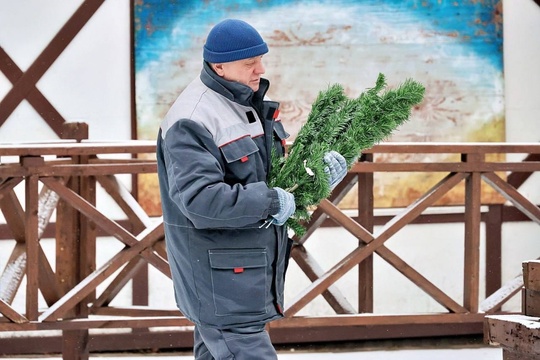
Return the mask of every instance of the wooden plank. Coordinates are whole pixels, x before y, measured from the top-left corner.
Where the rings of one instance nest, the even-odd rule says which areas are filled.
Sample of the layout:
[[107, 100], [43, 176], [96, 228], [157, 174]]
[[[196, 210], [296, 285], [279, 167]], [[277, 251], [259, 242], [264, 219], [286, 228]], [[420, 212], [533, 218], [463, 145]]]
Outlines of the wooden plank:
[[90, 351], [89, 346], [89, 341], [88, 330], [85, 329], [81, 330], [64, 330], [62, 333], [62, 358], [65, 360], [88, 360]]
[[19, 242], [24, 242], [25, 237], [24, 210], [13, 188], [20, 183], [23, 179], [22, 177], [17, 179], [13, 178], [4, 183], [3, 184], [0, 199], [0, 208], [3, 214], [7, 224], [15, 240]]
[[16, 311], [16, 310], [3, 300], [0, 297], [0, 314], [4, 315], [5, 317], [13, 322], [18, 324], [27, 323], [28, 319], [21, 314]]
[[[322, 209], [316, 208], [313, 212], [310, 218], [306, 224], [306, 233], [300, 238], [295, 235], [294, 238], [295, 242], [302, 244], [319, 228], [326, 219], [327, 215]], [[354, 186], [357, 182], [357, 176], [354, 174], [348, 173], [345, 177], [337, 186], [331, 194], [328, 200], [335, 204], [339, 203]]]
[[108, 316], [93, 318], [69, 319], [60, 321], [45, 321], [47, 322], [32, 321], [20, 324], [16, 324], [9, 322], [0, 322], [0, 331], [23, 331], [46, 330], [71, 330], [94, 329], [111, 329], [134, 328], [167, 327], [192, 326], [194, 324], [184, 317], [179, 315], [173, 316], [154, 316], [128, 317], [124, 316], [116, 317], [114, 316], [110, 317]]
[[7, 144], [5, 143], [0, 146], [0, 156], [17, 156], [21, 157], [28, 156], [36, 156], [55, 155], [59, 157], [73, 156], [108, 154], [128, 154], [155, 153], [156, 149], [156, 142], [147, 140], [131, 140], [104, 142], [86, 141], [76, 142], [76, 140], [68, 140], [64, 139], [47, 142], [31, 143], [21, 143]]
[[478, 164], [455, 162], [433, 162], [429, 163], [425, 162], [408, 162], [404, 163], [392, 162], [382, 162], [378, 163], [358, 163], [349, 170], [354, 173], [359, 173], [366, 172], [368, 173], [381, 172], [466, 172], [470, 173], [475, 172], [528, 172], [540, 170], [540, 162], [529, 162], [525, 163], [519, 162], [483, 162]]
[[92, 304], [91, 312], [94, 313], [102, 306], [107, 306], [133, 277], [146, 263], [143, 258], [137, 257], [130, 261], [120, 272], [101, 294], [97, 300]]
[[[93, 272], [96, 268], [96, 225], [89, 219], [82, 214], [78, 212], [78, 222], [80, 227], [79, 244], [79, 266], [77, 270], [77, 278], [81, 279], [85, 278]], [[96, 177], [88, 176], [86, 177], [79, 177], [80, 196], [96, 207]], [[95, 301], [96, 296], [95, 291], [90, 293], [84, 301], [79, 304], [79, 316], [88, 316], [89, 312], [88, 304]], [[88, 156], [83, 156], [79, 158], [81, 163], [88, 163]]]
[[388, 326], [401, 325], [424, 324], [452, 324], [459, 323], [463, 324], [468, 323], [482, 323], [484, 318], [484, 314], [463, 313], [465, 314], [439, 313], [421, 314], [393, 315], [359, 314], [355, 315], [323, 316], [299, 317], [287, 317], [270, 323], [270, 328], [307, 327], [316, 327], [363, 326], [370, 326], [377, 325]]
[[532, 355], [520, 352], [510, 349], [503, 349], [503, 360], [538, 360], [538, 356], [536, 355]]
[[512, 186], [506, 182], [494, 173], [485, 173], [487, 174], [482, 174], [483, 180], [491, 186], [500, 193], [517, 208], [521, 211], [534, 222], [540, 226], [540, 208], [534, 204], [525, 197], [520, 193]]
[[39, 191], [38, 186], [38, 177], [34, 175], [25, 179], [25, 229], [26, 251], [26, 305], [26, 317], [30, 320], [37, 320], [39, 314], [38, 309], [39, 275], [38, 271], [39, 255], [38, 212]]
[[10, 115], [31, 90], [34, 89], [36, 84], [48, 69], [60, 55], [87, 22], [102, 4], [105, 0], [85, 0], [68, 21], [63, 26], [47, 46], [34, 61], [23, 75], [16, 81], [0, 103], [0, 126], [4, 123]]
[[[481, 176], [479, 172], [473, 172], [467, 178], [465, 182], [465, 216], [464, 253], [464, 287], [463, 302], [465, 308], [474, 313], [478, 311], [479, 302], [480, 248], [480, 237], [481, 195], [482, 191], [481, 186]], [[484, 159], [482, 155], [472, 155], [468, 154], [462, 156], [463, 160], [476, 167], [481, 166]]]
[[523, 315], [487, 315], [485, 322], [486, 341], [493, 345], [499, 345], [504, 348], [513, 350], [521, 353], [540, 356], [540, 342], [536, 340], [540, 337], [540, 320], [536, 317], [530, 317]]
[[524, 288], [522, 294], [522, 314], [533, 317], [540, 317], [540, 291], [531, 290], [531, 289]]
[[382, 142], [369, 149], [361, 151], [365, 154], [380, 153], [412, 153], [425, 154], [429, 153], [468, 154], [482, 154], [505, 153], [517, 153], [540, 154], [540, 146], [539, 142], [519, 143], [495, 142], [431, 142], [427, 143], [423, 142]]
[[5, 301], [10, 304], [12, 303], [22, 282], [26, 272], [26, 245], [22, 242], [17, 242], [0, 277], [0, 284], [4, 284], [0, 289], [0, 299]]
[[80, 282], [73, 288], [61, 299], [48, 309], [39, 317], [39, 321], [55, 321], [59, 318], [62, 318], [65, 313], [71, 309], [95, 289], [99, 285], [126, 263], [152, 246], [155, 242], [164, 237], [164, 230], [161, 222], [157, 222], [153, 228], [148, 228], [136, 238], [136, 242], [133, 246], [123, 249], [90, 275]]
[[[468, 311], [452, 299], [394, 253], [383, 245], [374, 251], [383, 259], [391, 265], [445, 308], [456, 313], [463, 313]], [[360, 240], [368, 244], [374, 241], [374, 236], [368, 233], [365, 229], [342, 212], [334, 205], [324, 199], [319, 206], [331, 214], [335, 221]]]
[[[134, 140], [103, 142], [85, 141], [78, 143], [73, 140], [56, 140], [52, 142], [31, 143], [23, 144], [1, 144], [0, 149], [0, 156], [37, 156], [50, 155], [65, 156], [111, 154], [124, 154], [155, 153], [156, 147], [155, 141], [149, 140]], [[508, 153], [517, 153], [540, 154], [540, 143], [497, 143], [493, 142], [473, 143], [438, 143], [434, 142], [428, 143], [408, 143], [392, 142], [390, 143], [381, 143], [362, 152], [366, 154], [385, 153], [389, 154], [396, 153], [406, 154], [413, 153], [454, 154], [474, 153], [483, 154]], [[353, 168], [358, 168], [374, 166], [384, 163], [367, 163], [357, 162]], [[530, 165], [530, 169], [538, 166], [538, 162], [529, 161], [525, 163], [510, 163], [515, 164]]]
[[523, 278], [521, 273], [520, 273], [506, 283], [499, 289], [480, 303], [479, 307], [479, 311], [487, 313], [492, 313], [499, 308], [522, 289], [523, 283]]
[[524, 288], [536, 291], [540, 291], [540, 260], [529, 260], [522, 263], [523, 270]]
[[448, 175], [437, 184], [420, 199], [406, 208], [401, 214], [393, 218], [382, 230], [378, 237], [364, 247], [355, 250], [348, 255], [318, 279], [310, 286], [303, 290], [286, 310], [285, 315], [289, 317], [294, 315], [337, 280], [370, 255], [387, 240], [408, 223], [421, 214], [424, 210], [435, 202], [465, 178], [466, 174], [458, 173]]
[[[507, 182], [511, 185], [516, 188], [519, 188], [532, 174], [532, 172], [516, 172], [509, 174], [507, 177]], [[528, 154], [523, 160], [523, 162], [532, 161], [540, 161], [540, 154]]]
[[485, 217], [485, 229], [486, 247], [485, 266], [486, 270], [485, 289], [486, 296], [489, 296], [496, 292], [502, 285], [502, 225], [504, 221], [503, 216], [503, 204], [488, 205], [488, 211]]
[[[363, 173], [357, 175], [358, 179], [358, 193], [357, 197], [358, 205], [358, 223], [366, 230], [373, 234], [374, 228], [374, 196], [373, 192], [374, 186], [374, 173]], [[374, 257], [372, 254], [358, 265], [358, 305], [359, 313], [372, 313], [374, 310]], [[363, 154], [359, 159], [363, 162], [373, 162], [373, 154]], [[366, 242], [359, 240], [357, 245], [362, 248]]]
[[[303, 245], [298, 245], [293, 247], [291, 254], [296, 263], [308, 278], [312, 281], [314, 281], [324, 274], [324, 270], [319, 265], [315, 259], [309, 254]], [[335, 285], [331, 285], [327, 290], [322, 293], [322, 295], [328, 303], [337, 314], [352, 314], [357, 313], [356, 309], [352, 306], [342, 294], [338, 287]]]
[[[104, 215], [91, 204], [79, 195], [64, 187], [58, 180], [51, 178], [43, 178], [42, 181], [48, 186], [55, 191], [72, 206], [93, 221], [99, 227], [112, 236], [120, 240], [128, 246], [134, 246], [137, 242], [137, 238], [115, 222]], [[167, 261], [156, 254], [150, 249], [144, 249], [141, 254], [146, 260], [164, 274], [170, 278], [170, 268]]]
[[[62, 116], [39, 90], [34, 86], [29, 89], [26, 99], [29, 103], [36, 111], [47, 123], [59, 137], [61, 133], [61, 125], [66, 121]], [[7, 79], [14, 84], [24, 75], [22, 71], [7, 54], [1, 46], [0, 48], [0, 70], [5, 74]]]
[[56, 275], [53, 270], [41, 246], [38, 248], [39, 254], [39, 275], [38, 273], [39, 288], [41, 292], [46, 303], [50, 306], [60, 298], [62, 293], [61, 287], [57, 280]]
[[114, 200], [117, 205], [119, 206], [129, 219], [133, 226], [133, 233], [138, 233], [151, 224], [151, 219], [129, 191], [119, 182], [117, 177], [113, 175], [108, 175], [106, 176], [101, 176], [97, 177], [97, 181]]

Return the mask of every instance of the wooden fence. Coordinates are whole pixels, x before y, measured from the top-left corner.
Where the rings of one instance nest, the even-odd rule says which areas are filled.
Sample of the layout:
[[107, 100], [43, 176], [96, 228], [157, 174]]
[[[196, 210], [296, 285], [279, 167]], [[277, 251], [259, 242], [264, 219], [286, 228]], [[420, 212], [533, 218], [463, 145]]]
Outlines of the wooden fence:
[[[270, 324], [269, 331], [275, 344], [308, 342], [482, 334], [485, 315], [500, 313], [502, 305], [522, 289], [521, 275], [503, 285], [501, 258], [502, 225], [513, 220], [540, 223], [540, 208], [518, 190], [533, 173], [540, 172], [540, 144], [480, 143], [389, 143], [378, 145], [366, 152], [328, 199], [315, 208], [305, 236], [296, 239], [291, 258], [311, 281], [287, 306], [285, 318]], [[154, 141], [95, 142], [78, 139], [36, 144], [0, 145], [0, 207], [6, 219], [2, 234], [15, 243], [0, 276], [0, 354], [20, 354], [62, 352], [64, 359], [88, 358], [90, 352], [119, 350], [189, 348], [192, 343], [192, 325], [175, 309], [154, 308], [148, 305], [148, 266], [170, 278], [164, 243], [164, 235], [161, 218], [148, 216], [119, 178], [120, 174], [152, 174], [156, 172]], [[436, 229], [436, 223], [464, 223], [464, 233], [455, 233], [456, 240], [464, 243], [463, 295], [460, 299], [450, 296], [386, 246], [387, 241], [411, 224], [429, 224]], [[374, 314], [373, 277], [373, 254], [378, 255], [447, 310], [435, 314]], [[437, 173], [441, 178], [407, 205], [397, 209], [394, 215], [376, 216], [373, 191], [378, 173]], [[322, 267], [305, 245], [320, 227], [340, 226], [358, 239], [358, 247], [329, 268]], [[96, 265], [96, 240], [102, 236], [112, 237], [122, 242], [122, 248], [103, 264]], [[358, 304], [351, 305], [335, 285], [350, 270], [358, 273]], [[430, 214], [428, 210], [440, 206], [441, 200], [458, 186], [463, 186], [462, 211]], [[112, 219], [95, 203], [98, 183], [126, 215], [124, 219]], [[298, 315], [320, 294], [336, 313], [330, 316]], [[128, 283], [133, 283], [133, 306], [112, 306], [111, 302]], [[353, 215], [337, 206], [353, 189], [358, 189]], [[55, 259], [48, 258], [39, 241], [47, 236], [55, 239]], [[487, 187], [503, 199], [499, 203], [483, 204], [481, 196]], [[485, 251], [487, 272], [480, 273], [481, 251]], [[485, 225], [485, 249], [481, 249], [481, 223]], [[23, 297], [24, 306], [18, 308], [14, 303], [16, 296]], [[486, 287], [485, 297], [481, 296], [481, 278]], [[412, 154], [430, 154], [417, 161]], [[444, 160], [432, 161], [433, 155], [442, 155]], [[44, 299], [45, 307], [38, 307], [40, 296]], [[531, 259], [539, 257], [540, 249]], [[516, 162], [508, 158], [521, 157]]]

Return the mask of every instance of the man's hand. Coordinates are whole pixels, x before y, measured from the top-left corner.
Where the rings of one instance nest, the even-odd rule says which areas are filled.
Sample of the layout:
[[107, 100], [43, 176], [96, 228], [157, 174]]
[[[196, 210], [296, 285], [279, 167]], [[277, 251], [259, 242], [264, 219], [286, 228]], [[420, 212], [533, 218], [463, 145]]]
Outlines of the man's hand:
[[281, 226], [289, 219], [289, 217], [293, 215], [296, 209], [294, 195], [278, 187], [273, 188], [277, 191], [278, 196], [280, 205], [280, 209], [278, 213], [271, 215], [273, 218], [271, 221], [271, 223]]
[[328, 176], [330, 189], [333, 190], [342, 179], [346, 176], [347, 172], [347, 166], [345, 158], [342, 155], [335, 151], [330, 151], [324, 155], [323, 161], [328, 165], [323, 169]]

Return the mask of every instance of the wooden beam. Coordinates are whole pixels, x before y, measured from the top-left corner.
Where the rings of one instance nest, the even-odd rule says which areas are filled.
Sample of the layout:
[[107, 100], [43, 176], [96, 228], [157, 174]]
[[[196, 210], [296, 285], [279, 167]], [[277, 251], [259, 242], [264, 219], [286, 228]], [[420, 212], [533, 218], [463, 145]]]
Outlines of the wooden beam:
[[19, 104], [23, 100], [34, 90], [36, 84], [84, 26], [102, 4], [105, 0], [85, 0], [68, 21], [64, 25], [43, 51], [36, 59], [24, 74], [20, 76], [0, 103], [0, 127], [7, 119]]
[[534, 355], [533, 358], [538, 359], [540, 355], [540, 342], [536, 340], [540, 337], [540, 322], [537, 317], [530, 317], [523, 315], [488, 315], [485, 321], [485, 331], [486, 341], [492, 345], [499, 345], [505, 349], [510, 350], [516, 353], [527, 354], [530, 356]]
[[383, 228], [378, 237], [364, 247], [356, 249], [339, 262], [310, 286], [303, 290], [286, 310], [285, 315], [289, 317], [294, 315], [321, 293], [345, 274], [362, 261], [371, 255], [392, 236], [407, 224], [422, 213], [426, 209], [438, 200], [445, 194], [468, 176], [464, 173], [451, 173], [444, 178], [432, 188], [421, 198], [409, 206], [402, 213], [395, 217], [387, 224]]

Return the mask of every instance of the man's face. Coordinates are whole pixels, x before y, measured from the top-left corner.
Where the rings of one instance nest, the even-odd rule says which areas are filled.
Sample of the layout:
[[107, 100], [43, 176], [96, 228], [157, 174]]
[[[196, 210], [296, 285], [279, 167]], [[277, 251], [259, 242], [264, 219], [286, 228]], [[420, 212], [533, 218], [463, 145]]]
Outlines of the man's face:
[[213, 64], [214, 71], [220, 76], [227, 80], [239, 82], [250, 87], [254, 91], [258, 91], [261, 75], [265, 73], [265, 69], [262, 60], [262, 56], [255, 57], [226, 63]]

